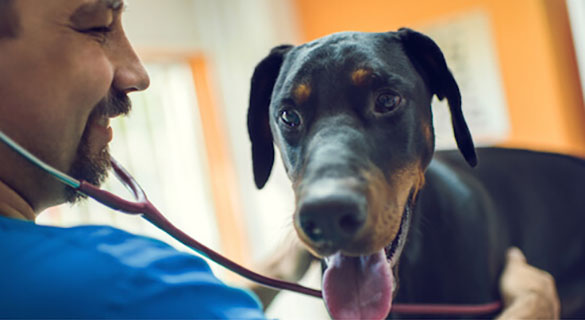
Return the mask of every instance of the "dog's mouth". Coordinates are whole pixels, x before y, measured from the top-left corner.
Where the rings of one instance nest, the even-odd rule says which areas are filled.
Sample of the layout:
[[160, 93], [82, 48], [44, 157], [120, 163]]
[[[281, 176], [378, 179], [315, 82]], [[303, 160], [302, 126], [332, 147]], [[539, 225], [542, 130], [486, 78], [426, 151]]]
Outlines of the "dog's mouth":
[[323, 276], [323, 297], [330, 315], [335, 319], [383, 319], [387, 316], [391, 309], [393, 293], [396, 287], [396, 278], [394, 272], [405, 244], [410, 222], [410, 210], [406, 208], [403, 215], [399, 229], [396, 236], [392, 242], [382, 249], [375, 253], [367, 256], [351, 257], [338, 253], [325, 258], [327, 266]]
[[401, 221], [399, 229], [396, 236], [392, 242], [384, 248], [385, 253], [388, 260], [392, 268], [395, 268], [402, 253], [406, 239], [410, 224], [410, 209], [407, 205], [404, 211]]

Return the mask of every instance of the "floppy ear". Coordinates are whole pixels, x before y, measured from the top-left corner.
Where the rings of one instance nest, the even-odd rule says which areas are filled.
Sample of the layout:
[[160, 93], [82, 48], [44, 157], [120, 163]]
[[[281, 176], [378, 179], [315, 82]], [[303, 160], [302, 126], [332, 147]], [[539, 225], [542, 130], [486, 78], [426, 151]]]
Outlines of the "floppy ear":
[[252, 145], [252, 154], [254, 178], [256, 186], [260, 189], [264, 186], [270, 175], [274, 160], [274, 155], [273, 138], [270, 130], [269, 121], [269, 108], [273, 89], [286, 53], [293, 47], [290, 45], [282, 45], [272, 49], [269, 55], [265, 58], [256, 66], [251, 82], [251, 88], [247, 122], [248, 128], [248, 132]]
[[446, 64], [444, 57], [440, 49], [432, 39], [420, 33], [407, 28], [402, 28], [398, 30], [398, 35], [402, 43], [406, 53], [426, 81], [432, 93], [436, 95], [440, 100], [447, 98], [450, 110], [454, 132], [457, 144], [460, 151], [468, 163], [473, 167], [477, 165], [477, 159], [472, 138], [462, 112], [461, 105], [461, 95], [457, 84]]

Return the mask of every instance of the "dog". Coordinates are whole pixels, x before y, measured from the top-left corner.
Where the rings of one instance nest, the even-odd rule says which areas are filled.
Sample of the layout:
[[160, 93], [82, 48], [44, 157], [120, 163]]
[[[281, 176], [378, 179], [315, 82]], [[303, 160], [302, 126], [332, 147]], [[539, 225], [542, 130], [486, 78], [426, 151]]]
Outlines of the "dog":
[[[403, 27], [396, 32], [376, 33], [344, 32], [330, 35], [299, 46], [286, 45], [275, 47], [256, 67], [252, 77], [247, 129], [251, 140], [255, 185], [261, 189], [268, 180], [274, 161], [274, 145], [278, 148], [295, 195], [294, 229], [310, 253], [324, 260], [323, 296], [332, 318], [379, 319], [388, 316], [392, 303], [481, 304], [500, 300], [498, 282], [504, 265], [506, 248], [518, 246], [531, 264], [550, 273], [555, 278], [561, 302], [562, 317], [585, 317], [585, 161], [571, 156], [501, 148], [475, 148], [462, 112], [460, 92], [440, 49], [428, 36]], [[435, 151], [431, 107], [431, 97], [448, 100], [458, 151]]]

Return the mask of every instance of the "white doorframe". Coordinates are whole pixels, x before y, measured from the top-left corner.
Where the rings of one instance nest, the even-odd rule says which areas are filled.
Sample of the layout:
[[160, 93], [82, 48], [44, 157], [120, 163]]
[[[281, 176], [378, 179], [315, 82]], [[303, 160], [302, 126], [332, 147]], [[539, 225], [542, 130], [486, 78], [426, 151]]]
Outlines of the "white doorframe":
[[585, 1], [581, 0], [566, 0], [568, 10], [575, 48], [578, 64], [581, 82], [582, 93], [585, 100]]

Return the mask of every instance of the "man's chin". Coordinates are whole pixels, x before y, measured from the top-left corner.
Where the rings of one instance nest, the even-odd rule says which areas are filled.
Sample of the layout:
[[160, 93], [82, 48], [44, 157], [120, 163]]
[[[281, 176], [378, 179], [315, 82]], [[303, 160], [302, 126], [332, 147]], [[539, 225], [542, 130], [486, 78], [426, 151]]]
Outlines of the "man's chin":
[[[98, 155], [92, 155], [89, 151], [88, 145], [86, 141], [83, 141], [78, 151], [76, 158], [71, 167], [69, 174], [74, 178], [78, 180], [83, 180], [96, 186], [100, 186], [107, 178], [109, 169], [111, 168], [110, 155], [108, 148], [103, 149]], [[88, 197], [87, 196], [68, 186], [65, 188], [65, 200], [69, 203], [74, 204]]]
[[[92, 125], [98, 124], [104, 117], [111, 118], [121, 115], [128, 114], [131, 109], [131, 104], [125, 92], [114, 90], [98, 103], [90, 115], [79, 145], [76, 156], [69, 172], [72, 177], [79, 180], [83, 180], [96, 186], [100, 186], [107, 178], [108, 172], [111, 167], [109, 150], [107, 144], [111, 139], [111, 131], [108, 137], [103, 137], [100, 139], [92, 138]], [[74, 203], [88, 197], [69, 187], [66, 187], [65, 194], [65, 200], [70, 203]]]

